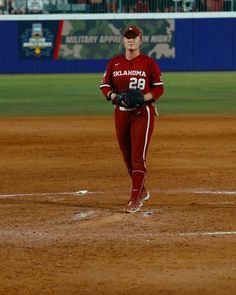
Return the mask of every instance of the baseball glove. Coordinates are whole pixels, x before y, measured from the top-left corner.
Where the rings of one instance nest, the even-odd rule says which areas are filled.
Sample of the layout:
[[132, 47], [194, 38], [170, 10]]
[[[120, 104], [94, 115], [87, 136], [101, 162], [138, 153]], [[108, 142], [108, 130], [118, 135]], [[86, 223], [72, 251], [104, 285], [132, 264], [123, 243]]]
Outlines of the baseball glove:
[[132, 108], [137, 107], [143, 105], [145, 101], [144, 102], [144, 97], [140, 90], [138, 89], [130, 89], [125, 93], [124, 104], [125, 104], [127, 108]]

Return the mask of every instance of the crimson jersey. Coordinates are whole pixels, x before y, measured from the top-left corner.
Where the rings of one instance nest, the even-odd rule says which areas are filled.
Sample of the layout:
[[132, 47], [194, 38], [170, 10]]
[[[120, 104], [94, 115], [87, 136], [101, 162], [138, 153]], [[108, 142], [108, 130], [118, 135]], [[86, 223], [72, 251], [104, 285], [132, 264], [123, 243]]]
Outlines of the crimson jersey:
[[125, 92], [129, 89], [134, 89], [139, 88], [143, 94], [151, 92], [154, 100], [159, 98], [163, 92], [163, 81], [162, 81], [160, 69], [156, 62], [150, 57], [146, 55], [141, 54], [131, 60], [127, 60], [124, 54], [122, 54], [111, 59], [108, 64], [101, 83], [100, 88], [105, 96], [110, 91], [117, 93]]

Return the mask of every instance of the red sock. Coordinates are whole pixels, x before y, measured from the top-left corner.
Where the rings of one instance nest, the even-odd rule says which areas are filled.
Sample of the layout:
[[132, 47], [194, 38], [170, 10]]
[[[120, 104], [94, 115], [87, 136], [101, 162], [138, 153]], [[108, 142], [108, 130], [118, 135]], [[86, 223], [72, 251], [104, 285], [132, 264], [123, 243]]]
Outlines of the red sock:
[[132, 178], [132, 170], [130, 169], [128, 169], [128, 172], [131, 178]]
[[138, 200], [139, 196], [140, 197], [142, 189], [144, 185], [146, 175], [144, 171], [140, 170], [134, 170], [132, 173], [132, 186], [131, 199], [134, 200]]

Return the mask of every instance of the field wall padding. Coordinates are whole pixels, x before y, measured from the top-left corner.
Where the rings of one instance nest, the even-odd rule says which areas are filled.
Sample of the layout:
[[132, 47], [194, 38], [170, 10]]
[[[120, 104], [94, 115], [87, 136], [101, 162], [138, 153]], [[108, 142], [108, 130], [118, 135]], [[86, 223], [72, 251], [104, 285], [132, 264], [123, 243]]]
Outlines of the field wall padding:
[[122, 45], [122, 30], [128, 25], [136, 23], [142, 29], [143, 35], [142, 52], [151, 56], [158, 61], [162, 71], [236, 71], [236, 18], [196, 18], [158, 19], [140, 19], [133, 21], [126, 19], [97, 19], [89, 20], [83, 19], [67, 20], [63, 19], [49, 20], [44, 19], [18, 20], [0, 20], [0, 29], [1, 42], [0, 51], [0, 73], [4, 74], [13, 73], [90, 73], [103, 72], [110, 58], [123, 52]]

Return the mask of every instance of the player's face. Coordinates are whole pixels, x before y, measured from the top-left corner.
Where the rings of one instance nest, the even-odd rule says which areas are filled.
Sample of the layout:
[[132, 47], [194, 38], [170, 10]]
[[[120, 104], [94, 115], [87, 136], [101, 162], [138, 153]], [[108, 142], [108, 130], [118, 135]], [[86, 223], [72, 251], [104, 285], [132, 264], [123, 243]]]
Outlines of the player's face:
[[125, 36], [124, 37], [124, 46], [126, 50], [131, 51], [135, 51], [139, 50], [139, 49], [141, 45], [141, 40], [140, 36], [138, 36], [134, 34], [130, 34]]

